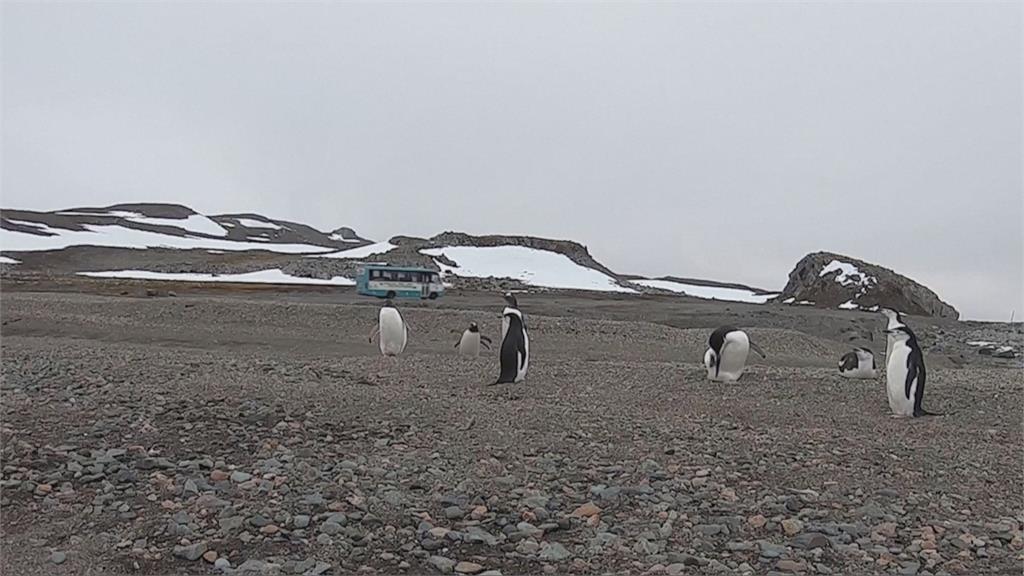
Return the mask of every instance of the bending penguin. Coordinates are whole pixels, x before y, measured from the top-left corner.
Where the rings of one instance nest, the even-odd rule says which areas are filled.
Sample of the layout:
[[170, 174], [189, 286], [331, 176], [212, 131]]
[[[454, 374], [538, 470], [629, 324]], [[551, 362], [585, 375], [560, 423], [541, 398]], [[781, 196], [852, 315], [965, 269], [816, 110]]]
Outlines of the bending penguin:
[[379, 320], [368, 341], [372, 342], [374, 337], [379, 334], [379, 345], [381, 353], [385, 356], [396, 356], [404, 352], [408, 339], [408, 328], [401, 314], [395, 306], [392, 299], [388, 298], [379, 313]]
[[762, 350], [750, 340], [746, 333], [732, 326], [724, 326], [716, 329], [709, 338], [709, 348], [704, 355], [704, 361], [710, 381], [731, 382], [738, 380], [742, 374], [748, 354], [751, 348], [763, 358], [767, 357]]
[[877, 377], [877, 368], [873, 353], [870, 349], [864, 347], [860, 347], [842, 356], [839, 365], [839, 371], [840, 375], [847, 378], [868, 379], [872, 379]]
[[500, 350], [500, 374], [495, 384], [520, 382], [525, 378], [529, 363], [529, 339], [524, 319], [514, 295], [506, 292], [504, 298], [508, 304], [503, 311], [502, 320], [502, 340]]
[[479, 355], [481, 345], [489, 350], [491, 341], [488, 337], [481, 334], [476, 322], [471, 322], [469, 326], [463, 333], [460, 339], [454, 346], [458, 349], [458, 354], [462, 356], [470, 356], [475, 357]]
[[902, 324], [886, 331], [892, 344], [892, 350], [886, 364], [887, 390], [889, 404], [895, 416], [902, 417], [911, 416], [916, 417], [940, 414], [927, 412], [922, 406], [926, 377], [926, 371], [922, 352], [915, 335], [909, 327]]

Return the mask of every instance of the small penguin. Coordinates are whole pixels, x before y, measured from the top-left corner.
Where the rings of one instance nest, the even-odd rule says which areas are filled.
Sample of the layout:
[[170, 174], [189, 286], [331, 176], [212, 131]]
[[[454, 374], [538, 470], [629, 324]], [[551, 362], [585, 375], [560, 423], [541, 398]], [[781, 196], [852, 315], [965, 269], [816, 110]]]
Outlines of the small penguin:
[[392, 299], [388, 298], [379, 313], [379, 321], [370, 336], [369, 341], [372, 342], [374, 337], [379, 334], [379, 346], [383, 356], [396, 356], [404, 352], [408, 339], [408, 327], [401, 314], [395, 306]]
[[507, 383], [518, 383], [525, 378], [529, 363], [529, 339], [526, 325], [514, 294], [507, 293], [503, 296], [508, 304], [503, 312], [502, 321], [502, 341], [500, 349], [500, 374], [496, 384]]
[[458, 355], [475, 357], [479, 356], [481, 345], [489, 350], [491, 341], [490, 338], [481, 334], [476, 322], [471, 322], [469, 326], [463, 333], [460, 339], [455, 345], [458, 350]]
[[915, 417], [938, 414], [925, 411], [922, 405], [926, 379], [926, 371], [922, 351], [912, 330], [904, 324], [885, 331], [892, 341], [892, 352], [887, 359], [886, 372], [888, 402], [895, 416], [903, 417], [910, 416]]
[[888, 331], [895, 329], [897, 327], [906, 325], [901, 313], [891, 308], [881, 308], [880, 311], [887, 319], [887, 325], [885, 330], [887, 334], [886, 361], [891, 357], [894, 338]]
[[839, 362], [839, 369], [840, 375], [847, 378], [868, 379], [872, 379], [877, 377], [877, 368], [873, 353], [869, 348], [860, 347], [844, 355]]
[[709, 379], [713, 381], [726, 382], [732, 382], [738, 380], [742, 374], [749, 351], [751, 348], [763, 358], [767, 357], [763, 351], [750, 340], [746, 333], [734, 327], [724, 326], [714, 330], [709, 339], [709, 349], [705, 352], [704, 360]]

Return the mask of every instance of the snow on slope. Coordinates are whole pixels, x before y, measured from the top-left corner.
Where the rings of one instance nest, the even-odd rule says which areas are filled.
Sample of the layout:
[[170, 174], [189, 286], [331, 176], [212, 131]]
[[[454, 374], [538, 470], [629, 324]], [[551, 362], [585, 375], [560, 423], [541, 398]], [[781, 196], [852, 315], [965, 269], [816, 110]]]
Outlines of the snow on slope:
[[177, 281], [206, 282], [264, 283], [281, 284], [352, 286], [356, 283], [348, 278], [336, 276], [328, 280], [324, 279], [291, 276], [278, 269], [268, 269], [259, 271], [235, 274], [222, 274], [218, 275], [199, 273], [167, 273], [139, 270], [80, 272], [79, 275], [100, 278], [118, 278]]
[[20, 262], [21, 261], [17, 260], [4, 256], [0, 256], [0, 264], [19, 264]]
[[457, 246], [440, 248], [422, 249], [421, 253], [430, 256], [444, 256], [458, 264], [454, 267], [434, 260], [444, 273], [458, 276], [483, 278], [490, 277], [515, 279], [525, 284], [541, 287], [613, 292], [635, 293], [635, 290], [618, 285], [613, 278], [599, 271], [579, 265], [564, 255], [558, 253], [519, 246], [505, 246], [485, 247]]
[[323, 254], [318, 254], [314, 257], [349, 259], [363, 259], [372, 256], [386, 253], [398, 247], [387, 241], [385, 241], [356, 248]]
[[[280, 253], [317, 253], [331, 251], [331, 247], [297, 244], [267, 244], [195, 237], [182, 237], [135, 229], [114, 225], [96, 225], [84, 224], [86, 231], [69, 230], [55, 227], [39, 226], [38, 230], [52, 235], [46, 236], [18, 232], [6, 229], [0, 229], [0, 249], [11, 251], [28, 251], [55, 250], [78, 245], [132, 248], [141, 248], [218, 249], [231, 251], [252, 250], [263, 250]], [[167, 220], [171, 222], [184, 222], [184, 220]]]
[[141, 214], [136, 214], [129, 216], [121, 216], [131, 221], [138, 223], [181, 228], [188, 232], [193, 232], [216, 236], [226, 236], [227, 232], [224, 228], [206, 216], [195, 214], [191, 215], [184, 219], [157, 218], [145, 216]]
[[763, 304], [777, 294], [756, 294], [748, 290], [719, 287], [703, 286], [664, 280], [634, 280], [630, 282], [644, 286], [665, 290], [701, 298], [731, 301], [756, 303]]
[[262, 228], [278, 230], [284, 229], [282, 227], [276, 224], [269, 222], [259, 220], [244, 218], [237, 218], [238, 222], [243, 226], [250, 228]]
[[861, 294], [872, 284], [877, 283], [877, 279], [862, 272], [855, 265], [837, 260], [833, 259], [830, 263], [823, 268], [819, 274], [819, 277], [838, 271], [840, 272], [835, 278], [836, 282], [843, 286], [856, 285], [861, 287]]

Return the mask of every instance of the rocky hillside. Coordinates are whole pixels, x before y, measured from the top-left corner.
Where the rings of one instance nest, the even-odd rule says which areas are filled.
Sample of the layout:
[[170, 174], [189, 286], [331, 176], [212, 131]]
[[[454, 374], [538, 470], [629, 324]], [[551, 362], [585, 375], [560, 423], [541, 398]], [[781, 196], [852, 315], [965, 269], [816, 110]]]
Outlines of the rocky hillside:
[[847, 256], [828, 252], [818, 252], [807, 255], [799, 261], [789, 276], [788, 283], [776, 301], [789, 304], [797, 303], [812, 304], [818, 307], [837, 307], [847, 309], [876, 309], [880, 307], [889, 307], [909, 314], [958, 319], [960, 313], [952, 306], [941, 300], [935, 292], [916, 282], [887, 268]]
[[124, 247], [148, 247], [201, 248], [231, 250], [263, 250], [294, 253], [333, 250], [359, 247], [370, 243], [346, 227], [325, 233], [304, 224], [274, 219], [251, 213], [204, 215], [182, 205], [151, 203], [119, 204], [101, 208], [88, 207], [49, 212], [4, 209], [0, 214], [0, 226], [4, 231], [2, 248], [6, 251], [59, 249], [77, 245]]

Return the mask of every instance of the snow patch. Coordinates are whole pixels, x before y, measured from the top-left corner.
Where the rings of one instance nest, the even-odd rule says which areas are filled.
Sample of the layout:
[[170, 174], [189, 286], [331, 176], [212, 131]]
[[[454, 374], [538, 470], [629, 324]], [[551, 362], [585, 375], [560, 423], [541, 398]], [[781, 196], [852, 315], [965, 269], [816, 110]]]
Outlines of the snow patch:
[[855, 310], [860, 308], [860, 306], [850, 300], [849, 300], [841, 304], [837, 307], [841, 309], [851, 310]]
[[332, 250], [322, 246], [295, 244], [264, 244], [241, 242], [223, 239], [196, 237], [181, 237], [150, 231], [134, 229], [114, 224], [108, 225], [84, 224], [84, 231], [49, 228], [42, 229], [54, 235], [43, 236], [4, 229], [0, 229], [0, 245], [4, 250], [19, 251], [57, 250], [73, 246], [98, 246], [143, 249], [147, 248], [218, 249], [231, 251], [254, 250], [263, 250], [280, 253], [320, 253]]
[[315, 255], [315, 257], [349, 259], [361, 259], [389, 252], [398, 247], [386, 241], [355, 248], [324, 254]]
[[338, 276], [327, 279], [310, 278], [293, 276], [286, 274], [279, 269], [268, 269], [259, 271], [234, 274], [171, 273], [137, 270], [82, 272], [77, 274], [97, 278], [117, 278], [157, 280], [203, 282], [267, 283], [274, 284], [325, 285], [342, 286], [352, 286], [356, 283], [349, 278]]
[[704, 286], [664, 280], [645, 280], [633, 280], [633, 283], [652, 288], [666, 290], [699, 298], [763, 304], [778, 294], [776, 293], [758, 294], [748, 290], [733, 288]]
[[338, 233], [333, 233], [328, 236], [332, 240], [346, 242], [360, 242], [360, 239], [351, 238], [347, 238]]
[[138, 223], [161, 226], [175, 227], [183, 229], [188, 232], [217, 236], [226, 236], [227, 232], [224, 228], [206, 216], [195, 214], [191, 215], [184, 219], [154, 218], [138, 214], [131, 216], [125, 216], [124, 218], [130, 221]]
[[636, 293], [633, 289], [619, 286], [613, 278], [599, 271], [579, 265], [564, 255], [554, 252], [518, 246], [474, 247], [468, 245], [420, 250], [422, 254], [435, 257], [443, 255], [458, 265], [449, 266], [435, 259], [435, 262], [444, 273], [457, 276], [483, 278], [493, 277], [514, 279], [529, 285], [541, 287], [611, 292]]
[[274, 223], [259, 220], [243, 218], [237, 218], [237, 221], [243, 226], [253, 228], [265, 228], [277, 230], [281, 230], [284, 228]]
[[18, 264], [22, 262], [18, 260], [17, 260], [4, 256], [0, 256], [0, 264]]

